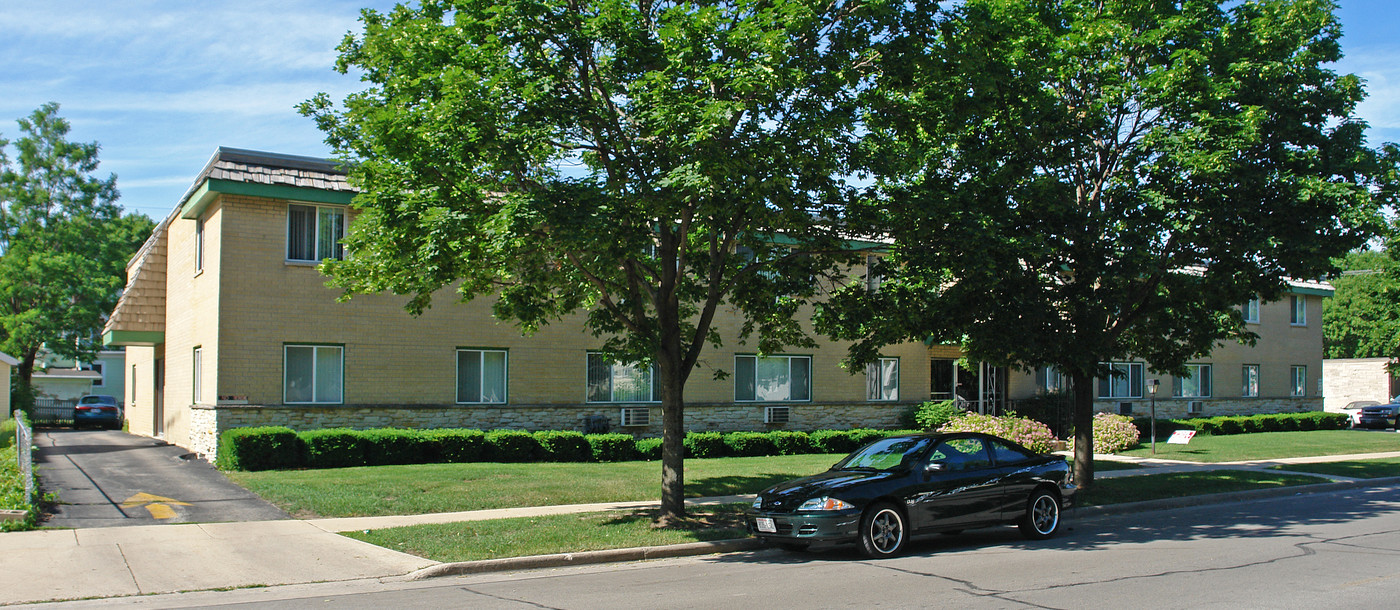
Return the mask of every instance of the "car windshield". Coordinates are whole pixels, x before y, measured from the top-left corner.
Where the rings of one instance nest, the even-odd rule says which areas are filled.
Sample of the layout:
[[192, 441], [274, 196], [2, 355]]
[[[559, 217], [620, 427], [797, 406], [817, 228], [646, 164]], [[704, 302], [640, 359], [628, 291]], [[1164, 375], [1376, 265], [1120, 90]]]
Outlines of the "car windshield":
[[833, 470], [863, 470], [886, 471], [908, 466], [930, 443], [930, 439], [923, 437], [899, 437], [877, 441], [858, 450], [833, 466]]

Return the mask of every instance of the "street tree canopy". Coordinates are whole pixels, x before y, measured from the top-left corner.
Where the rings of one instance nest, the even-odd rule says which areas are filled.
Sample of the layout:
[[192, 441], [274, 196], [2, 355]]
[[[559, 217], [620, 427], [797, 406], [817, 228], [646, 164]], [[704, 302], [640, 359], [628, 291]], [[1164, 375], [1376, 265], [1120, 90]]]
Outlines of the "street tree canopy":
[[58, 115], [59, 105], [50, 102], [19, 122], [21, 135], [12, 145], [17, 154], [12, 161], [6, 153], [11, 143], [0, 138], [0, 350], [17, 357], [20, 392], [27, 397], [36, 359], [42, 347], [63, 357], [87, 360], [95, 351], [104, 316], [111, 311], [124, 284], [126, 263], [155, 225], [144, 215], [123, 215], [117, 201], [116, 176], [96, 177], [99, 145], [67, 141], [70, 125]]
[[1393, 257], [1394, 249], [1383, 251], [1366, 250], [1349, 253], [1341, 262], [1343, 274], [1331, 281], [1335, 291], [1323, 313], [1323, 326], [1326, 358], [1394, 358], [1400, 355], [1400, 265]]
[[821, 328], [859, 342], [852, 358], [867, 361], [879, 346], [912, 338], [961, 343], [969, 358], [1021, 368], [1052, 366], [1073, 380], [1077, 483], [1092, 485], [1094, 379], [1111, 375], [1105, 363], [1130, 357], [1161, 373], [1185, 374], [1184, 364], [1226, 340], [1252, 341], [1238, 310], [1249, 298], [1280, 299], [1292, 278], [1319, 278], [1335, 272], [1332, 259], [1364, 243], [1380, 225], [1378, 207], [1391, 201], [1384, 154], [1366, 147], [1354, 107], [1364, 97], [1360, 79], [1327, 68], [1341, 57], [1334, 3], [1326, 0], [1186, 1], [1111, 0], [965, 0], [925, 31], [913, 31], [881, 48], [880, 85], [870, 90], [872, 115], [864, 162], [877, 183], [861, 217], [886, 229], [896, 242], [883, 269], [888, 282], [877, 294], [848, 289], [822, 313]]
[[720, 345], [713, 318], [722, 306], [744, 316], [743, 334], [763, 353], [813, 342], [791, 315], [816, 294], [822, 278], [837, 275], [853, 254], [838, 223], [853, 189], [844, 182], [857, 129], [855, 95], [874, 35], [865, 4], [823, 0], [727, 1], [507, 0], [501, 3], [428, 1], [383, 13], [364, 11], [363, 31], [346, 36], [336, 68], [360, 73], [367, 88], [336, 103], [323, 94], [302, 105], [348, 164], [359, 212], [346, 243], [354, 255], [326, 269], [349, 294], [388, 291], [411, 296], [407, 309], [420, 313], [438, 290], [451, 286], [462, 299], [493, 298], [496, 317], [515, 321], [526, 331], [581, 310], [602, 351], [616, 361], [655, 364], [663, 413], [663, 519], [683, 515], [683, 390], [706, 345]]

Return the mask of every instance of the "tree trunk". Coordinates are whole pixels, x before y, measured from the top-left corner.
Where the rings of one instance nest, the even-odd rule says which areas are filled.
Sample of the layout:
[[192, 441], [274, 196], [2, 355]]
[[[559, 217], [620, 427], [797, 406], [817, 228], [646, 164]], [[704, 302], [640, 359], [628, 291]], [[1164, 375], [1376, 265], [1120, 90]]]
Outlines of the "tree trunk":
[[1075, 483], [1081, 491], [1091, 488], [1094, 480], [1093, 459], [1093, 421], [1094, 381], [1093, 377], [1082, 373], [1076, 373], [1072, 375], [1073, 397], [1072, 420], [1075, 434], [1073, 475]]
[[659, 366], [662, 406], [662, 486], [661, 509], [657, 522], [663, 527], [685, 516], [684, 491], [684, 402], [683, 393], [684, 383], [678, 363], [660, 362]]

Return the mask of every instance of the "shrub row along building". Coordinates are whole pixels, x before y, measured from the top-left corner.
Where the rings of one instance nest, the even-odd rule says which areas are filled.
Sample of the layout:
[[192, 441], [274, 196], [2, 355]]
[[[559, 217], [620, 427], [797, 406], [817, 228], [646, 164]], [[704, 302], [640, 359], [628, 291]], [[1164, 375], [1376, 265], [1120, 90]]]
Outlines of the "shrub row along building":
[[[526, 337], [514, 326], [491, 317], [489, 298], [461, 304], [447, 291], [419, 318], [403, 312], [404, 297], [369, 294], [342, 303], [315, 266], [320, 260], [344, 256], [340, 241], [349, 223], [354, 190], [331, 160], [220, 148], [128, 265], [128, 284], [103, 333], [106, 344], [126, 347], [124, 399], [130, 432], [157, 437], [213, 457], [220, 432], [240, 426], [283, 425], [299, 430], [329, 427], [449, 427], [625, 431], [648, 436], [660, 435], [659, 397], [649, 369], [604, 360], [579, 316], [562, 320]], [[706, 351], [701, 367], [732, 373], [721, 381], [701, 370], [687, 386], [687, 429], [698, 430], [813, 429], [896, 426], [909, 405], [932, 399], [962, 399], [985, 411], [1062, 386], [1053, 369], [1023, 374], [985, 365], [958, 366], [958, 346], [906, 344], [888, 347], [881, 362], [853, 375], [839, 366], [847, 345], [824, 340], [818, 348], [763, 356], [734, 342], [741, 321], [732, 316], [716, 322], [726, 347]], [[1190, 367], [1191, 377], [1162, 379], [1155, 403], [1160, 416], [1318, 410], [1322, 355], [1321, 302], [1332, 290], [1323, 283], [1295, 283], [1291, 294], [1278, 303], [1248, 303], [1243, 312], [1261, 338], [1253, 348], [1229, 343]], [[1140, 360], [1111, 363], [1121, 374], [1098, 381], [1099, 409], [1145, 415], [1150, 375]]]

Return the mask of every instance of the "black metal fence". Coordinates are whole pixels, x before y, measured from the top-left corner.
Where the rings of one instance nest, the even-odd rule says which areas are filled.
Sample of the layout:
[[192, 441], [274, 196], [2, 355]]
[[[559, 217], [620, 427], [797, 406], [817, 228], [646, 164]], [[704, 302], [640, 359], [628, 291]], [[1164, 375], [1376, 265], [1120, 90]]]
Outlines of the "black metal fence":
[[36, 426], [65, 426], [73, 424], [75, 408], [77, 404], [77, 399], [58, 399], [36, 398], [31, 418], [32, 424]]

